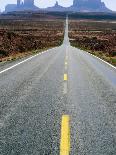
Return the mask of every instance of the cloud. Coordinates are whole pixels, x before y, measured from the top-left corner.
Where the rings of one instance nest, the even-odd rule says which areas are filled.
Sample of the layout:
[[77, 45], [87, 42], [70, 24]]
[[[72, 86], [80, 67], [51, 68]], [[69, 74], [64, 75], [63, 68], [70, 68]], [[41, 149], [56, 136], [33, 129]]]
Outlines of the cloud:
[[116, 0], [102, 0], [102, 2], [105, 2], [106, 6], [110, 9], [114, 11], [116, 11]]

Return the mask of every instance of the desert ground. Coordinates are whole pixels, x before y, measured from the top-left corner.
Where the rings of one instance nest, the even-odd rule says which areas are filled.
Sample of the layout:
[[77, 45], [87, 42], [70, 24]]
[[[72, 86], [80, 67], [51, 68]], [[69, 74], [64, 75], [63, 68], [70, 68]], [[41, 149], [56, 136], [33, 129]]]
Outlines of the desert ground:
[[114, 65], [116, 65], [116, 22], [114, 21], [103, 21], [87, 20], [83, 19], [85, 20], [70, 20], [69, 25], [69, 35], [71, 43], [71, 45], [79, 48], [89, 52], [113, 64]]
[[1, 19], [0, 22], [0, 61], [7, 61], [13, 60], [35, 53], [39, 52], [46, 49], [58, 46], [60, 46], [62, 43], [64, 35], [64, 20], [58, 19], [54, 17], [48, 16], [44, 16], [44, 19], [42, 15], [41, 16], [34, 18], [36, 17], [32, 17], [25, 19], [22, 17], [19, 18], [21, 19], [16, 18], [8, 19]]

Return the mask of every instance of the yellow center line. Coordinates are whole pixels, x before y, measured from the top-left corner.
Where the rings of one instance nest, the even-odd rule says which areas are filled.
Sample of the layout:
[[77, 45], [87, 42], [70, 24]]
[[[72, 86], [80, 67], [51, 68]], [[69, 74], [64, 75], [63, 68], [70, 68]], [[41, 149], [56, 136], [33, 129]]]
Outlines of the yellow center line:
[[66, 74], [64, 74], [64, 81], [67, 81], [68, 79], [68, 75]]
[[70, 120], [69, 115], [64, 115], [62, 116], [61, 129], [61, 133], [60, 148], [60, 155], [69, 155], [70, 151], [70, 127], [69, 122]]
[[68, 64], [65, 60], [65, 65], [67, 65]]

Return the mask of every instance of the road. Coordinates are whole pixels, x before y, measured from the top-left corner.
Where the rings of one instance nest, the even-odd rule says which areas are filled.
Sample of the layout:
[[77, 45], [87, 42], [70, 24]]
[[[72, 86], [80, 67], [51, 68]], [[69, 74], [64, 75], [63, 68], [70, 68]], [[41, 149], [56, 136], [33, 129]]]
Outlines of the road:
[[70, 46], [68, 35], [68, 20], [67, 18], [64, 41], [62, 46], [51, 49], [26, 60], [20, 60], [2, 65], [0, 65], [0, 140], [0, 155], [66, 155], [60, 151], [62, 149], [61, 145], [64, 145], [64, 149], [66, 149], [65, 144], [61, 144], [64, 136], [64, 141], [70, 143], [66, 154], [75, 155], [116, 155], [116, 69], [95, 57], [85, 52]]

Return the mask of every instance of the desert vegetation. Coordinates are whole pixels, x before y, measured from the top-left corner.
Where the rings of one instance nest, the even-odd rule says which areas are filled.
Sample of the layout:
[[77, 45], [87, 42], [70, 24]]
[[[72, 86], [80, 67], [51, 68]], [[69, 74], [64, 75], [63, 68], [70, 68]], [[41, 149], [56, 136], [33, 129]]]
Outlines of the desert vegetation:
[[64, 20], [48, 17], [50, 18], [44, 16], [43, 21], [39, 16], [39, 19], [37, 15], [36, 18], [30, 17], [32, 18], [26, 19], [22, 18], [18, 19], [16, 17], [11, 19], [1, 19], [0, 22], [0, 61], [3, 61], [15, 59], [27, 55], [38, 52], [45, 49], [61, 45], [63, 40], [64, 32]]
[[113, 64], [114, 65], [116, 65], [116, 22], [114, 21], [102, 21], [84, 20], [70, 20], [69, 25], [69, 38], [70, 36], [71, 45], [87, 51]]

